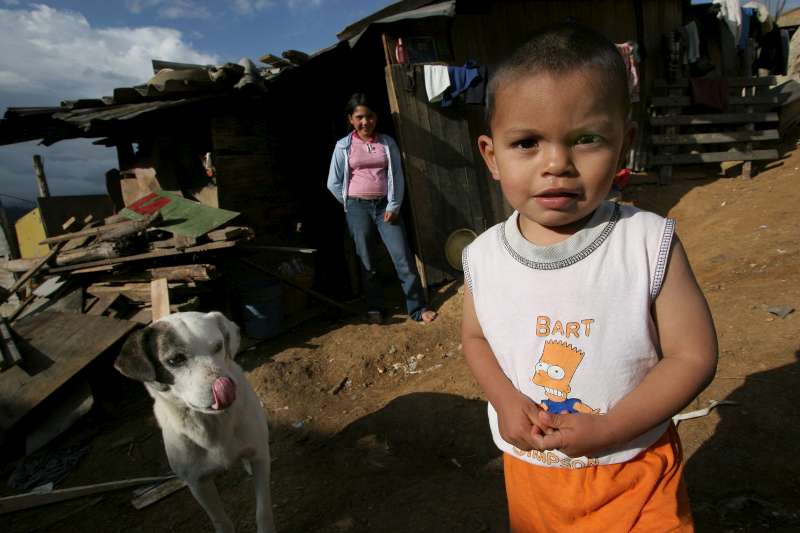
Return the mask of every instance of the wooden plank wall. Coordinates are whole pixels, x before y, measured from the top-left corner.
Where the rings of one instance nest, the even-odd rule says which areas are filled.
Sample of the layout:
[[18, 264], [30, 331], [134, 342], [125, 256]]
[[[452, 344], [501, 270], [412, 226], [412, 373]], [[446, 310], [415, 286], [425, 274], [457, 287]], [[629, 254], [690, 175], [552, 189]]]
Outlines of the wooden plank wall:
[[[456, 65], [472, 59], [488, 66], [489, 70], [524, 42], [533, 31], [540, 27], [565, 21], [569, 18], [598, 30], [616, 43], [638, 39], [634, 0], [581, 0], [541, 1], [507, 0], [505, 1], [477, 3], [459, 12], [453, 23], [452, 31], [453, 51]], [[645, 59], [640, 69], [642, 102], [632, 108], [633, 117], [643, 127], [647, 125], [646, 116], [647, 99], [651, 93], [653, 80], [663, 76], [662, 37], [682, 24], [682, 0], [641, 0], [643, 24], [643, 43]], [[505, 218], [509, 211], [507, 206], [498, 211], [497, 206], [504, 203], [492, 198], [494, 222]], [[482, 117], [469, 115], [470, 130], [478, 132], [485, 130]], [[497, 187], [490, 185], [490, 192], [495, 196], [500, 193]], [[642, 129], [638, 134], [643, 139], [647, 133]]]
[[418, 250], [424, 261], [427, 284], [436, 284], [451, 278], [456, 274], [445, 258], [444, 246], [448, 237], [455, 229], [467, 228], [479, 233], [487, 228], [478, 183], [478, 167], [483, 163], [475, 158], [468, 124], [460, 108], [451, 109], [429, 104], [426, 97], [422, 65], [411, 67], [416, 81], [413, 92], [406, 90], [406, 66], [392, 65], [386, 75], [390, 85], [390, 100], [404, 158], [407, 195], [411, 202], [414, 217]]

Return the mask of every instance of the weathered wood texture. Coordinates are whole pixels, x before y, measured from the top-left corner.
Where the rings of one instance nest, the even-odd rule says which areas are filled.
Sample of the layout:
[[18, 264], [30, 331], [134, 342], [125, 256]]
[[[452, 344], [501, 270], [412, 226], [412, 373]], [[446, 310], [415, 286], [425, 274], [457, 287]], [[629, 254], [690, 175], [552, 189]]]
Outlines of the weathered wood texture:
[[150, 283], [152, 315], [152, 320], [156, 321], [169, 315], [170, 313], [170, 299], [168, 283], [166, 279], [162, 278], [151, 281]]
[[79, 371], [135, 327], [133, 323], [103, 317], [47, 311], [43, 311], [34, 315], [21, 318], [12, 325], [19, 341], [17, 345], [25, 362], [0, 373], [0, 429], [7, 430]]
[[445, 259], [444, 246], [447, 238], [455, 229], [468, 228], [479, 233], [486, 229], [487, 223], [482, 204], [476, 169], [481, 161], [475, 160], [468, 124], [460, 110], [444, 108], [428, 104], [421, 65], [414, 67], [415, 91], [410, 93], [401, 85], [406, 79], [405, 66], [393, 65], [387, 75], [395, 90], [390, 102], [393, 106], [393, 113], [403, 152], [406, 184], [416, 225], [417, 248], [425, 267], [427, 284], [437, 284], [456, 275]]
[[777, 129], [757, 129], [778, 121], [778, 113], [773, 111], [780, 103], [780, 98], [766, 93], [777, 80], [773, 77], [741, 77], [725, 79], [727, 90], [727, 107], [725, 112], [698, 114], [690, 93], [690, 84], [689, 80], [657, 81], [658, 90], [667, 92], [666, 96], [652, 98], [654, 115], [649, 119], [653, 129], [661, 131], [651, 136], [653, 152], [649, 159], [651, 165], [659, 166], [660, 183], [668, 182], [672, 165], [715, 163], [730, 161], [743, 161], [741, 176], [748, 178], [752, 177], [753, 161], [778, 159], [778, 150], [763, 143], [772, 142], [773, 146], [780, 137]]

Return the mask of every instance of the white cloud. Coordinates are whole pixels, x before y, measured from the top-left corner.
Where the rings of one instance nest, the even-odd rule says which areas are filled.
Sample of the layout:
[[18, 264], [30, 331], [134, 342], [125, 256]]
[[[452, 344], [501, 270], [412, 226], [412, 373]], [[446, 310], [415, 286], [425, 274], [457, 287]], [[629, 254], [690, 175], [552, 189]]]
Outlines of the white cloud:
[[35, 5], [29, 10], [0, 10], [0, 49], [13, 52], [0, 55], [0, 105], [11, 96], [23, 93], [25, 97], [55, 95], [58, 100], [85, 97], [96, 97], [109, 94], [114, 87], [143, 83], [152, 76], [151, 58], [173, 61], [206, 64], [217, 63], [217, 57], [197, 51], [184, 41], [181, 32], [170, 28], [156, 27], [128, 28], [124, 27], [94, 28], [79, 12], [58, 10], [44, 5]]
[[131, 13], [138, 14], [150, 9], [155, 9], [159, 18], [170, 19], [183, 19], [187, 18], [204, 19], [210, 18], [211, 14], [208, 8], [193, 0], [126, 0], [125, 4], [127, 8]]
[[276, 0], [232, 0], [232, 9], [240, 14], [246, 15], [267, 9], [276, 5]]
[[294, 9], [306, 7], [319, 7], [323, 2], [323, 0], [287, 0], [288, 5], [290, 9]]
[[[219, 64], [218, 57], [195, 50], [177, 30], [161, 27], [114, 27], [94, 28], [81, 13], [34, 5], [28, 8], [10, 10], [0, 9], [0, 68], [0, 116], [8, 106], [53, 106], [64, 100], [98, 97], [111, 94], [114, 88], [136, 85], [144, 82], [152, 76], [151, 58], [188, 63]], [[52, 194], [81, 194], [104, 191], [104, 171], [116, 165], [116, 155], [113, 149], [91, 146], [91, 140], [62, 141], [49, 149], [30, 143], [0, 147], [0, 191], [25, 198], [36, 197], [32, 175], [31, 154], [43, 153]]]

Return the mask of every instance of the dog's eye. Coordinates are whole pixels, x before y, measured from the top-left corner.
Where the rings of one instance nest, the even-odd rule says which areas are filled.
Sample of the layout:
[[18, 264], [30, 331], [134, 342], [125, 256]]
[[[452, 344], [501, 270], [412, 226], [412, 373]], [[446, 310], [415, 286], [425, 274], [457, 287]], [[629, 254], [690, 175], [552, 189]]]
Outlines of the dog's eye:
[[212, 346], [212, 352], [215, 353], [216, 353], [222, 350], [223, 346], [224, 345], [220, 342], [221, 343], [217, 343]]
[[186, 360], [186, 356], [183, 354], [177, 354], [172, 357], [166, 361], [169, 366], [176, 367], [181, 366]]

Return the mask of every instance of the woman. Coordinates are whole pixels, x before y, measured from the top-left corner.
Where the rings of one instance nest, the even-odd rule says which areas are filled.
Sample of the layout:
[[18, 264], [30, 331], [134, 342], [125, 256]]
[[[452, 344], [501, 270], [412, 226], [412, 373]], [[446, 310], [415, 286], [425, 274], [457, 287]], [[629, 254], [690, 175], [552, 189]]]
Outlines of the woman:
[[337, 142], [332, 158], [327, 184], [328, 189], [344, 207], [347, 222], [360, 262], [367, 297], [369, 321], [375, 323], [382, 322], [382, 290], [376, 279], [374, 256], [375, 235], [377, 231], [390, 254], [405, 295], [407, 311], [413, 320], [429, 323], [436, 318], [436, 313], [428, 308], [413, 257], [408, 246], [400, 212], [404, 191], [404, 178], [397, 143], [389, 136], [376, 132], [377, 118], [363, 93], [355, 93], [346, 106], [347, 119], [353, 131]]

